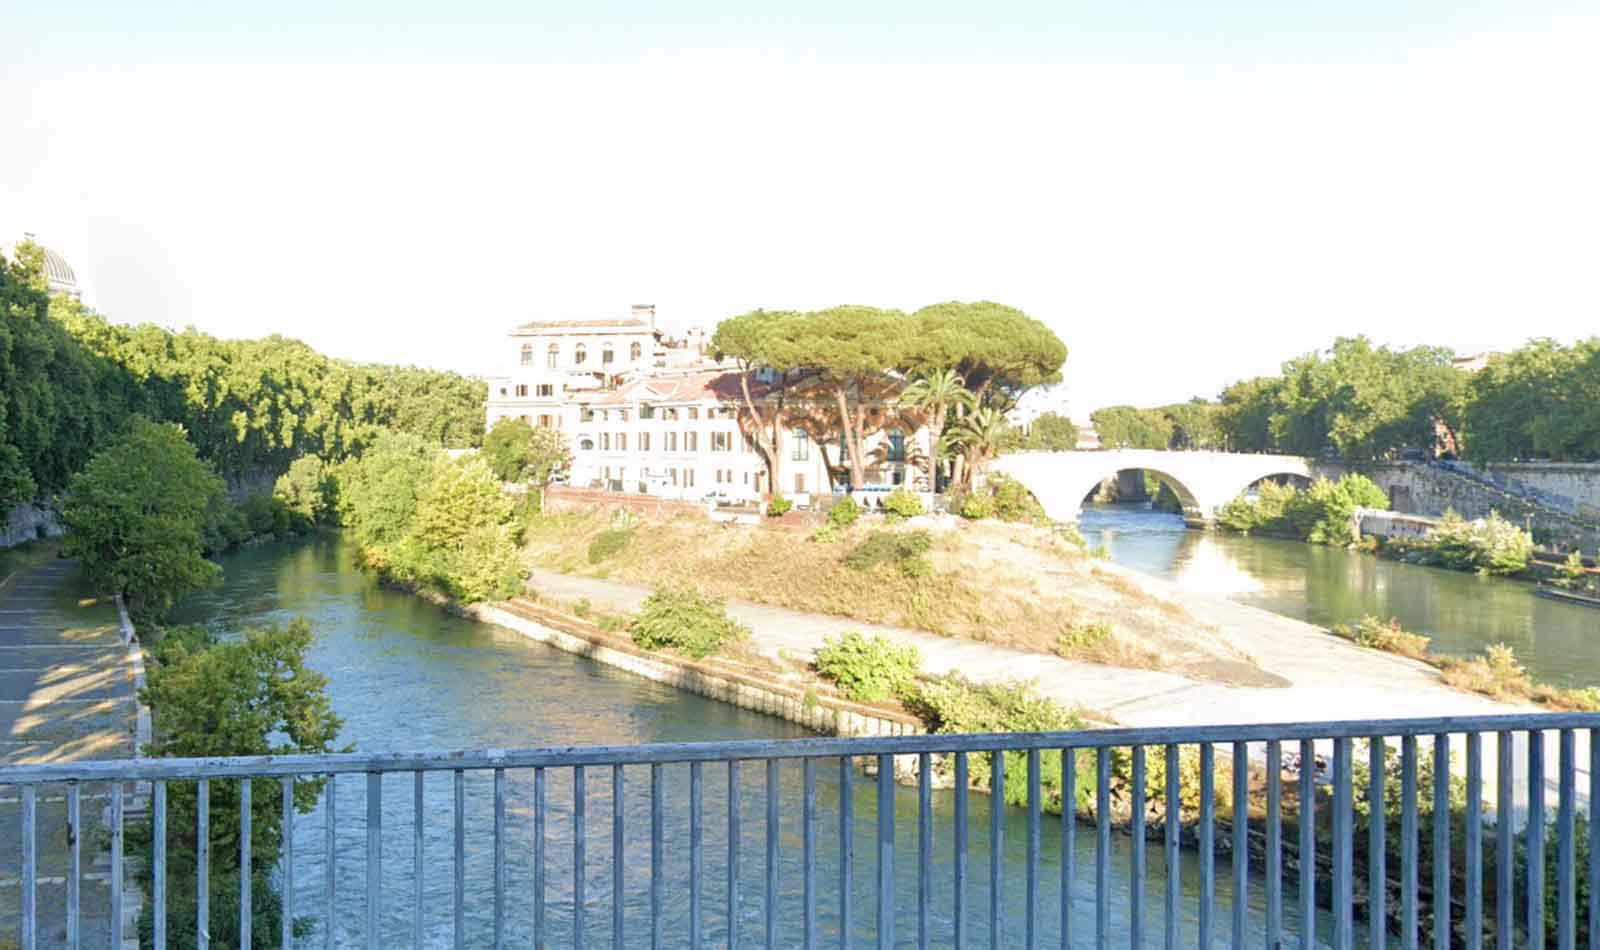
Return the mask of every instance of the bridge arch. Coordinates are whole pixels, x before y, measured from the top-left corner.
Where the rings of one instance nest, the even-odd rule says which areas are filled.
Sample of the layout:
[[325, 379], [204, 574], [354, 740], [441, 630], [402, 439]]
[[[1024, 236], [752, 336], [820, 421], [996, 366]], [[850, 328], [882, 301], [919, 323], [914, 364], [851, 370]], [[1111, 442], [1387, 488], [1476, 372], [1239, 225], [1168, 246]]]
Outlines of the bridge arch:
[[1311, 465], [1306, 459], [1292, 456], [1254, 455], [1213, 452], [1183, 452], [1144, 450], [1070, 452], [1021, 452], [1001, 456], [992, 463], [993, 469], [1018, 480], [1034, 494], [1052, 520], [1077, 521], [1083, 499], [1107, 478], [1131, 468], [1151, 472], [1174, 488], [1185, 507], [1185, 515], [1193, 522], [1211, 522], [1219, 508], [1257, 483], [1268, 478], [1311, 478]]

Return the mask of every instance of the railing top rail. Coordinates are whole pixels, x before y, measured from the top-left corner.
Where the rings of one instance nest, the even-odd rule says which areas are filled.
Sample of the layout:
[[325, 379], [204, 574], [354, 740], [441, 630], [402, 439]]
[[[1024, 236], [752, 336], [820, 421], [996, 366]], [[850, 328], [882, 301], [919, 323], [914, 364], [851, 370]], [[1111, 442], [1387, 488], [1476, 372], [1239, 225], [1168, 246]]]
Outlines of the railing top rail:
[[1600, 713], [1553, 713], [1486, 716], [1085, 730], [1053, 733], [939, 734], [893, 737], [755, 740], [614, 746], [590, 746], [404, 753], [360, 753], [219, 758], [173, 758], [110, 760], [6, 766], [0, 769], [0, 785], [82, 782], [210, 779], [514, 768], [633, 765], [718, 761], [935, 753], [1080, 749], [1177, 744], [1315, 740], [1577, 728], [1600, 729]]

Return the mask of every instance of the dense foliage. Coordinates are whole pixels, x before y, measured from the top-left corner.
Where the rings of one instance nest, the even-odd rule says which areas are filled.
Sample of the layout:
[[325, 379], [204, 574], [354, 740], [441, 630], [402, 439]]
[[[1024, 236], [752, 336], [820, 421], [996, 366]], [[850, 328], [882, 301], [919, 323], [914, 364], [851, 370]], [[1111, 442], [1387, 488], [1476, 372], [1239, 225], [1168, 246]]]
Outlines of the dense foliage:
[[1021, 522], [1046, 523], [1048, 519], [1036, 498], [1017, 480], [1005, 475], [990, 474], [981, 487], [964, 495], [955, 503], [954, 512], [960, 516], [974, 520], [993, 517], [1009, 522]]
[[196, 457], [195, 450], [178, 427], [133, 416], [124, 435], [95, 455], [71, 482], [62, 508], [67, 530], [65, 553], [78, 559], [88, 580], [99, 590], [122, 594], [136, 620], [154, 619], [165, 613], [183, 594], [216, 582], [221, 570], [203, 557], [203, 532], [214, 506], [222, 500], [223, 484], [207, 464]]
[[881, 635], [866, 636], [852, 631], [837, 637], [825, 637], [823, 646], [815, 653], [815, 668], [821, 676], [834, 682], [846, 697], [859, 701], [877, 701], [904, 696], [914, 687], [920, 671], [921, 661], [919, 652], [914, 645], [903, 645]]
[[1548, 339], [1535, 339], [1520, 349], [1490, 360], [1488, 366], [1471, 378], [1466, 406], [1467, 455], [1480, 461], [1543, 457], [1559, 460], [1600, 461], [1600, 338], [1589, 338], [1567, 347]]
[[523, 419], [504, 418], [497, 422], [484, 437], [481, 453], [497, 476], [505, 482], [527, 483], [537, 487], [546, 486], [552, 476], [566, 469], [571, 459], [565, 436], [558, 430], [546, 427], [535, 427]]
[[1442, 522], [1428, 535], [1425, 562], [1453, 569], [1500, 575], [1516, 574], [1526, 569], [1533, 556], [1534, 543], [1530, 533], [1493, 512], [1488, 518], [1469, 522], [1453, 512], [1447, 512]]
[[723, 601], [687, 588], [658, 587], [645, 600], [630, 629], [633, 642], [646, 649], [672, 649], [697, 659], [712, 655], [748, 637], [749, 630], [727, 615]]
[[1079, 427], [1068, 418], [1058, 413], [1048, 412], [1042, 414], [1033, 420], [1020, 442], [1020, 449], [1035, 451], [1071, 451], [1076, 448], [1079, 436]]
[[932, 572], [932, 566], [926, 557], [932, 546], [932, 536], [926, 530], [902, 531], [874, 531], [858, 544], [844, 559], [844, 564], [854, 570], [869, 571], [881, 566], [893, 566], [909, 578], [928, 577]]
[[1362, 474], [1347, 474], [1335, 482], [1319, 478], [1306, 489], [1266, 482], [1259, 485], [1254, 499], [1243, 494], [1218, 510], [1217, 521], [1223, 528], [1245, 533], [1252, 532], [1299, 539], [1319, 544], [1348, 545], [1356, 540], [1353, 519], [1357, 508], [1388, 509], [1390, 503], [1381, 488]]
[[890, 520], [908, 519], [919, 516], [925, 512], [920, 496], [902, 486], [894, 490], [884, 497], [882, 501], [882, 507]]
[[[157, 731], [143, 754], [159, 757], [197, 757], [312, 754], [340, 751], [333, 746], [342, 724], [326, 696], [326, 678], [307, 667], [304, 656], [314, 636], [308, 623], [300, 619], [287, 625], [246, 630], [240, 638], [221, 640], [202, 627], [169, 629], [150, 649], [149, 685], [139, 696], [151, 709]], [[223, 946], [238, 946], [240, 785], [232, 781], [211, 784], [209, 802], [211, 940]], [[273, 872], [279, 854], [283, 814], [279, 782], [273, 778], [251, 782], [252, 948], [277, 947], [282, 903]], [[194, 782], [169, 783], [167, 834], [169, 940], [180, 946], [195, 946], [196, 867], [196, 792]], [[323, 787], [323, 779], [296, 780], [292, 795], [295, 809], [304, 815], [314, 808]], [[137, 824], [135, 834], [149, 836], [149, 825]], [[148, 859], [141, 867], [149, 894]], [[135, 847], [149, 848], [150, 840], [134, 840]], [[142, 914], [141, 928], [149, 928], [150, 914]]]
[[360, 451], [385, 430], [405, 430], [436, 446], [473, 446], [481, 440], [484, 384], [455, 374], [410, 368], [355, 364], [324, 357], [303, 344], [275, 336], [260, 340], [221, 340], [191, 329], [176, 333], [152, 325], [116, 326], [71, 298], [46, 294], [41, 249], [24, 241], [13, 260], [0, 257], [0, 511], [32, 498], [53, 496], [135, 414], [182, 425], [199, 454], [227, 479], [258, 472], [282, 472], [303, 453], [336, 460]]

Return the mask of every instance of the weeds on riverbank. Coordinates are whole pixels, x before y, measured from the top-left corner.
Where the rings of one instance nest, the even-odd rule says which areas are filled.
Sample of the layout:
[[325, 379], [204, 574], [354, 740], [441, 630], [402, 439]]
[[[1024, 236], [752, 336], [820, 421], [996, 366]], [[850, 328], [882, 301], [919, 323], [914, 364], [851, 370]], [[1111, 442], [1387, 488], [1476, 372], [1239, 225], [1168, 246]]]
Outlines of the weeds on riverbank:
[[1487, 696], [1498, 701], [1532, 703], [1563, 711], [1600, 712], [1600, 688], [1565, 688], [1535, 681], [1516, 658], [1512, 647], [1503, 643], [1490, 644], [1482, 655], [1463, 658], [1437, 655], [1429, 651], [1430, 638], [1405, 631], [1395, 618], [1386, 622], [1368, 615], [1354, 626], [1336, 625], [1331, 632], [1361, 646], [1417, 659], [1438, 669], [1444, 682], [1454, 688]]

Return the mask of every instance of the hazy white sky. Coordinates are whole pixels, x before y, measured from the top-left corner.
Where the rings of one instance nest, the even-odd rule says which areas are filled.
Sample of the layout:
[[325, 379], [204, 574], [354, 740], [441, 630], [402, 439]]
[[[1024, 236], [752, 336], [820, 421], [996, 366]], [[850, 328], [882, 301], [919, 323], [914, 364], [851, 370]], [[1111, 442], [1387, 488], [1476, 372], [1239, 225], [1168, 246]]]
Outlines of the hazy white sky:
[[610, 316], [652, 302], [669, 328], [706, 324], [753, 307], [806, 308], [853, 302], [912, 309], [935, 300], [993, 298], [1050, 323], [1069, 345], [1069, 395], [1075, 412], [1114, 402], [1158, 403], [1207, 394], [1346, 333], [1474, 350], [1600, 333], [1600, 5], [1591, 3], [1271, 4], [906, 3], [674, 4], [302, 3], [211, 5], [0, 1], [0, 241], [31, 230], [75, 265], [90, 303], [112, 317], [245, 337], [281, 332], [339, 356], [483, 371], [499, 366], [507, 328], [533, 318]]

